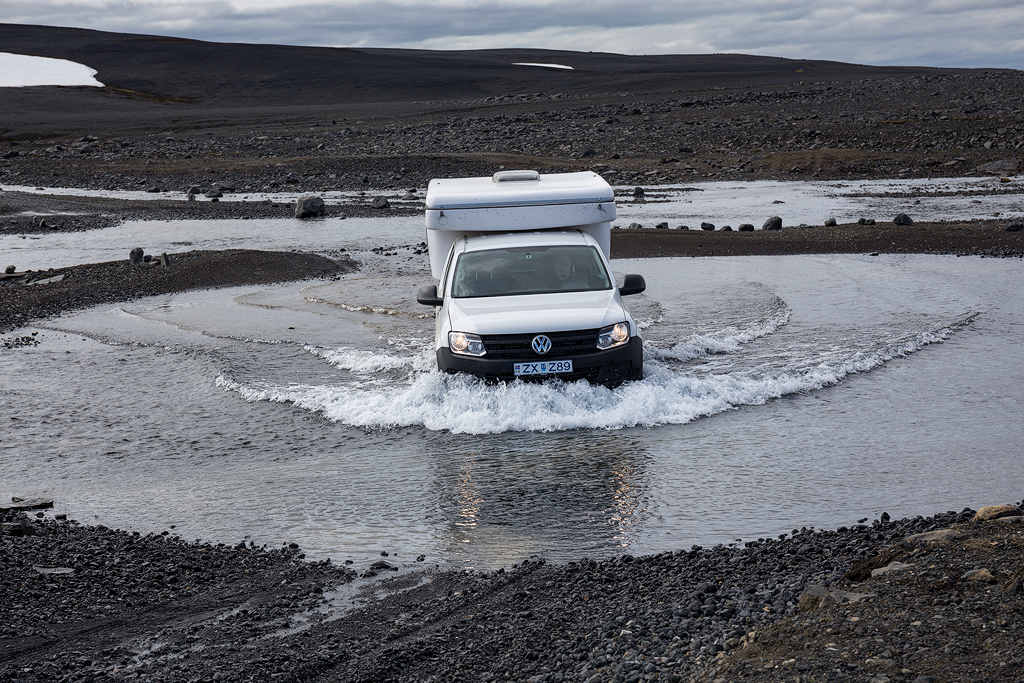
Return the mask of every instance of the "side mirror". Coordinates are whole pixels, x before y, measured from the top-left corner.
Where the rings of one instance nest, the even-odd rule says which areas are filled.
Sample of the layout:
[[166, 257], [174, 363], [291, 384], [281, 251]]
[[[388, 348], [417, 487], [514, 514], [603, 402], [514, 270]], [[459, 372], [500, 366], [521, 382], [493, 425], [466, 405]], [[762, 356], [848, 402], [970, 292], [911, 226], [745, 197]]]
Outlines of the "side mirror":
[[636, 274], [627, 274], [624, 279], [623, 286], [619, 288], [620, 295], [624, 296], [642, 293], [646, 288], [646, 284], [642, 275]]
[[437, 289], [436, 285], [425, 285], [418, 290], [417, 297], [417, 302], [421, 304], [434, 307], [438, 307], [443, 305], [443, 298], [439, 298], [437, 295]]

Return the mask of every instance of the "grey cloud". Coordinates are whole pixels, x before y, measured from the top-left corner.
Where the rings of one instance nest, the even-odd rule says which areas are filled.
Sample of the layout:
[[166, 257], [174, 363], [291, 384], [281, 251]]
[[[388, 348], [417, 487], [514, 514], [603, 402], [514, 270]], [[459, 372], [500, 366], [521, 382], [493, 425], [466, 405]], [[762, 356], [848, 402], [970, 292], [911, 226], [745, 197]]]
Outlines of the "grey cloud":
[[7, 2], [9, 21], [84, 27], [105, 30], [180, 36], [210, 41], [446, 49], [526, 47], [635, 53], [736, 52], [878, 64], [1024, 68], [1024, 43], [1017, 34], [1023, 14], [1016, 0], [865, 0], [832, 4], [807, 0], [696, 1], [685, 4], [655, 0], [637, 6], [603, 0], [584, 4], [571, 0], [513, 4], [488, 0], [476, 2], [351, 2], [347, 4], [314, 3], [263, 10], [234, 10], [229, 4], [181, 2], [151, 5], [129, 2]]

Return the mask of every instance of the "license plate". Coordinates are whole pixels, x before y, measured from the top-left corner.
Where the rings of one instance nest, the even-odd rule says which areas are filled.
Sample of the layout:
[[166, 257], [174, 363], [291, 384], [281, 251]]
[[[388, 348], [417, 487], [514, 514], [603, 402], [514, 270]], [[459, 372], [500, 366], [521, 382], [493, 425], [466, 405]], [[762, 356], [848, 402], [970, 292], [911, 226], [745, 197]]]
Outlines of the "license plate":
[[559, 361], [547, 361], [516, 363], [514, 365], [514, 374], [518, 376], [523, 375], [540, 375], [562, 373], [568, 373], [573, 371], [573, 360], [561, 360]]

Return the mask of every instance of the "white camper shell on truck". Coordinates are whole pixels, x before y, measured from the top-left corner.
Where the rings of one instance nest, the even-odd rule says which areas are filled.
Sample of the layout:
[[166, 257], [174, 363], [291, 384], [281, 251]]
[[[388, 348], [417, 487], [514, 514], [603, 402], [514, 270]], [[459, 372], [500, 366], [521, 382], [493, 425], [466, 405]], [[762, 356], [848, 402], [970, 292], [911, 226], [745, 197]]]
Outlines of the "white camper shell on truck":
[[426, 235], [432, 274], [439, 282], [419, 289], [418, 303], [436, 307], [435, 346], [438, 366], [442, 371], [470, 373], [490, 380], [541, 379], [556, 377], [569, 381], [584, 379], [611, 387], [643, 376], [642, 343], [635, 323], [620, 297], [645, 291], [643, 277], [627, 274], [622, 287], [616, 287], [609, 262], [611, 221], [617, 217], [613, 190], [603, 178], [592, 172], [543, 175], [533, 171], [502, 171], [492, 177], [430, 180], [426, 200]]

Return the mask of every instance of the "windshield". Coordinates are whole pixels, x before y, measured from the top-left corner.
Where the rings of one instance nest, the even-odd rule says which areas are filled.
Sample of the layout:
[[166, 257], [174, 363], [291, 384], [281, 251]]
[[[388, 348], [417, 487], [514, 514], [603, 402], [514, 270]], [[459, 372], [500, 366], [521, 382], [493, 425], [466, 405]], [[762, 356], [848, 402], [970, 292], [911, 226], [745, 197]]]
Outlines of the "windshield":
[[452, 295], [457, 298], [497, 296], [575, 291], [607, 290], [611, 288], [611, 280], [596, 248], [589, 246], [559, 246], [555, 247], [524, 247], [468, 252], [459, 257], [453, 276]]

